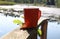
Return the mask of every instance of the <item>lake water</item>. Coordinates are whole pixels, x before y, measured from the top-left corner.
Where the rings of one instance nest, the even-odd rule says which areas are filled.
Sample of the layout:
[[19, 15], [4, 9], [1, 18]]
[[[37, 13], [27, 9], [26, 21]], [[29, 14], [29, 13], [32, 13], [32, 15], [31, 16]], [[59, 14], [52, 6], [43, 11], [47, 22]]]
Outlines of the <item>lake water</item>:
[[13, 17], [9, 16], [7, 17], [2, 14], [0, 14], [0, 37], [4, 35], [9, 32], [11, 32], [11, 30], [13, 30], [17, 27], [19, 26], [15, 24], [13, 24], [13, 19], [16, 19]]
[[[8, 33], [9, 32], [10, 32], [16, 28], [17, 27], [19, 26], [15, 24], [13, 24], [13, 19], [15, 19], [15, 17], [7, 16], [7, 17], [0, 13], [0, 37]], [[47, 33], [47, 39], [60, 39], [60, 23], [58, 26], [57, 22], [48, 22], [48, 26]], [[39, 39], [39, 37], [37, 38]]]

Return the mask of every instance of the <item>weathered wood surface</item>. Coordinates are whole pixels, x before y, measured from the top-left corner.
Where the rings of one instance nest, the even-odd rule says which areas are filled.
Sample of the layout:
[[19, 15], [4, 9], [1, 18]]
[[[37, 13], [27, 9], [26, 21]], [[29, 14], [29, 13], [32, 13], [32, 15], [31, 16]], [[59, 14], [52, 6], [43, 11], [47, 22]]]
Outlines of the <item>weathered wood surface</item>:
[[13, 31], [5, 36], [1, 38], [0, 39], [37, 39], [36, 29], [35, 31], [35, 29], [25, 30], [20, 30], [19, 26], [18, 28]]

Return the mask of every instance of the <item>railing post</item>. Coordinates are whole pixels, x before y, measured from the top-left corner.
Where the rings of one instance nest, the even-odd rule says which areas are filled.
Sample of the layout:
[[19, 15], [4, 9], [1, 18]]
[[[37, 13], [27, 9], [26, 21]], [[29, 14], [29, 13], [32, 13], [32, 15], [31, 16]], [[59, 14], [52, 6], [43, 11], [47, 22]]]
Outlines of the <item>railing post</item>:
[[41, 37], [40, 35], [40, 39], [47, 39], [47, 29], [48, 21], [46, 20], [44, 20], [41, 25], [42, 35]]

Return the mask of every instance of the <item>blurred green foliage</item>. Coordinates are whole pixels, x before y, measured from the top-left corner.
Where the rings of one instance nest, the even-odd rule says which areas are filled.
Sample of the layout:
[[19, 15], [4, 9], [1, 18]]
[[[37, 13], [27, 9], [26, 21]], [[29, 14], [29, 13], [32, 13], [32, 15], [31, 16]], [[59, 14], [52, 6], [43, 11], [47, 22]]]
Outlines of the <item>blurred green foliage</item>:
[[10, 5], [17, 4], [15, 2], [11, 2], [5, 1], [0, 1], [0, 5]]
[[57, 7], [59, 7], [60, 9], [60, 0], [57, 0], [57, 5], [56, 3]]
[[[40, 5], [45, 6], [47, 2], [47, 0], [0, 0], [0, 5], [12, 5], [17, 3], [18, 4], [32, 4], [40, 6]], [[55, 0], [55, 6], [60, 7], [60, 0]]]

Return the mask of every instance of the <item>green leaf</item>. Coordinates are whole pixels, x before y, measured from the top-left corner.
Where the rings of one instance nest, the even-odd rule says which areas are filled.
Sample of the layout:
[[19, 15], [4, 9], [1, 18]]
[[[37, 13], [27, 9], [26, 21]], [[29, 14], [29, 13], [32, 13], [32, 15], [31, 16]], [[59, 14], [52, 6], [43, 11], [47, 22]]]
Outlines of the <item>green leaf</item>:
[[39, 36], [43, 35], [42, 34], [42, 33], [41, 29], [38, 29], [37, 31]]
[[22, 24], [22, 22], [20, 20], [16, 19], [12, 21], [14, 22], [12, 23], [17, 24]]

